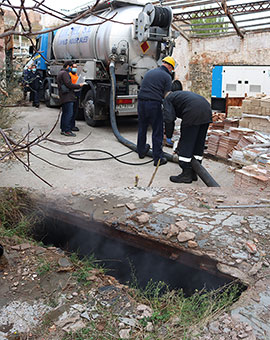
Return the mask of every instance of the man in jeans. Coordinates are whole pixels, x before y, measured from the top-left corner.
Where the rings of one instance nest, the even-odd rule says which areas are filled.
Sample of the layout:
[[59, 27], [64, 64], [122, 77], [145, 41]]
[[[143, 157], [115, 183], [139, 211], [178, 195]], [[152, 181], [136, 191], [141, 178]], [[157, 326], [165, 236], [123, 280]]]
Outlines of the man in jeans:
[[175, 61], [172, 57], [168, 56], [162, 60], [163, 62], [162, 66], [148, 71], [144, 76], [138, 96], [138, 125], [137, 148], [139, 158], [144, 158], [148, 151], [149, 151], [150, 145], [146, 143], [148, 126], [151, 125], [152, 129], [152, 142], [154, 166], [167, 164], [167, 159], [163, 157], [162, 145], [163, 137], [163, 126], [162, 103], [164, 96], [171, 90], [172, 80], [171, 74], [175, 66]]
[[67, 136], [75, 138], [76, 134], [72, 132], [72, 123], [73, 115], [74, 109], [73, 111], [74, 102], [76, 101], [76, 97], [74, 91], [76, 89], [80, 89], [84, 85], [83, 83], [79, 84], [72, 84], [71, 78], [68, 72], [71, 72], [73, 63], [72, 61], [68, 61], [64, 63], [63, 68], [59, 73], [57, 77], [58, 89], [59, 90], [60, 102], [62, 106], [62, 112], [60, 124], [61, 134]]

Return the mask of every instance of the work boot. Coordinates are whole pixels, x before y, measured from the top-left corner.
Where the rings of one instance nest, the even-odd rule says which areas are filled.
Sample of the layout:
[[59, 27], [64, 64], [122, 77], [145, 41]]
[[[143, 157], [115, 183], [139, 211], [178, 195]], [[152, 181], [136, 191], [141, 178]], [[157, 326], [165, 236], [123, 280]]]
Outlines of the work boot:
[[137, 153], [139, 154], [139, 158], [142, 159], [145, 157], [148, 152], [150, 148], [150, 146], [151, 145], [147, 144], [146, 143], [144, 152], [140, 154], [141, 153]]
[[192, 169], [192, 181], [197, 181], [198, 179], [197, 173]]
[[193, 173], [192, 175], [193, 169], [189, 168], [185, 168], [187, 169], [183, 169], [183, 172], [177, 176], [170, 176], [170, 181], [176, 183], [192, 183], [193, 177]]
[[[167, 163], [167, 159], [165, 158], [160, 158], [160, 161], [159, 166], [163, 165]], [[158, 164], [159, 159], [156, 161], [154, 161], [154, 166], [157, 166]]]

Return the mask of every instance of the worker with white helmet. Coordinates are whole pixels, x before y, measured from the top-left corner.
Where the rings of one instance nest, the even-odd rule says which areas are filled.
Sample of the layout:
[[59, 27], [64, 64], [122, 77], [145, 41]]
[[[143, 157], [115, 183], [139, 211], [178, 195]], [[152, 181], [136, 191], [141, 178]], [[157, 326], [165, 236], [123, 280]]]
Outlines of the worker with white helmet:
[[152, 144], [154, 164], [155, 167], [160, 159], [159, 165], [167, 164], [167, 160], [163, 156], [162, 146], [163, 138], [163, 123], [162, 102], [166, 94], [171, 90], [172, 80], [172, 72], [175, 67], [175, 60], [170, 55], [161, 60], [164, 61], [160, 67], [150, 70], [144, 76], [138, 96], [138, 116], [139, 120], [137, 144], [137, 151], [139, 155], [139, 158], [144, 158], [150, 148], [150, 144], [146, 144], [148, 126], [151, 125], [152, 129]]

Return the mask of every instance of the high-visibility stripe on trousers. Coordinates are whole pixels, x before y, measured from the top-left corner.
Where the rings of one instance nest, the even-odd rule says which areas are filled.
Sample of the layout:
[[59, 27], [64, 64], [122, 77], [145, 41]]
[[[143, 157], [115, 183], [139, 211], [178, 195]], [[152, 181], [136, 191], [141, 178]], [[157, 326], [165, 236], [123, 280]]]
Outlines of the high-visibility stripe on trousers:
[[191, 168], [191, 162], [193, 157], [199, 161], [202, 161], [206, 137], [209, 124], [186, 126], [181, 126], [181, 133], [179, 142], [176, 151], [178, 155], [179, 164], [182, 169], [187, 168]]

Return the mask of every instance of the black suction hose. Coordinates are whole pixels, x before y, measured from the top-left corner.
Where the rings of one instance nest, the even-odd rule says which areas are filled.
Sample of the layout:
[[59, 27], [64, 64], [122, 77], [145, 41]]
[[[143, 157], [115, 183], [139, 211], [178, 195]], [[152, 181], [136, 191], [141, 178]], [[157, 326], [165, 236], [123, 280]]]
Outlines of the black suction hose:
[[[133, 143], [123, 137], [119, 132], [116, 122], [115, 107], [116, 87], [115, 66], [113, 61], [112, 60], [109, 66], [109, 67], [111, 79], [111, 83], [110, 102], [110, 121], [113, 132], [118, 141], [137, 153], [137, 146]], [[147, 155], [151, 157], [152, 157], [152, 151], [149, 151]]]
[[191, 162], [192, 167], [193, 169], [202, 180], [208, 187], [221, 187], [200, 163], [199, 161], [194, 158], [193, 158]]
[[[118, 141], [132, 150], [137, 152], [137, 148], [136, 144], [135, 144], [130, 141], [126, 139], [120, 134], [116, 123], [115, 106], [116, 88], [115, 65], [112, 60], [109, 66], [111, 81], [110, 104], [110, 120], [112, 129], [114, 134]], [[219, 185], [211, 176], [203, 166], [194, 158], [191, 163], [194, 170], [207, 186], [212, 187], [219, 187]], [[178, 163], [178, 157], [164, 152], [163, 156], [169, 161], [173, 162]], [[153, 157], [153, 154], [151, 150], [149, 150], [146, 156]]]

